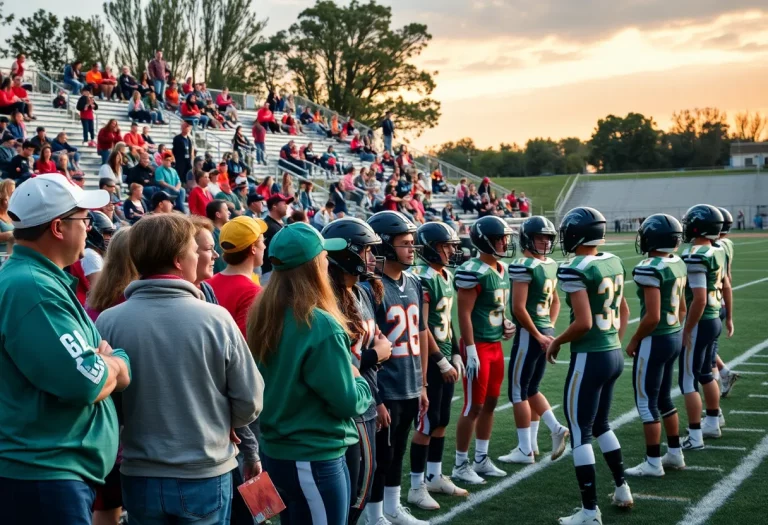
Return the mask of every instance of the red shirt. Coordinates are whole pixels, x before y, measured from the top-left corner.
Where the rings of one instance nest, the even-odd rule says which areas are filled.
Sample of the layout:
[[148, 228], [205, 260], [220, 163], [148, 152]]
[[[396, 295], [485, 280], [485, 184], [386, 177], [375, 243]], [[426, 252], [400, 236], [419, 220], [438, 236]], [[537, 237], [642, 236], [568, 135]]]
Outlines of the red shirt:
[[188, 94], [192, 92], [193, 92], [194, 88], [192, 84], [186, 83], [185, 82], [182, 86], [182, 91], [184, 94]]
[[255, 126], [252, 130], [252, 134], [255, 142], [258, 143], [264, 143], [266, 138], [266, 130], [267, 129], [262, 126], [259, 131]]
[[34, 170], [42, 174], [53, 173], [57, 173], [56, 164], [51, 160], [44, 162], [38, 159], [35, 163]]
[[140, 148], [144, 146], [145, 142], [141, 134], [129, 132], [124, 135], [123, 141], [129, 146], [135, 146]]
[[77, 278], [76, 295], [81, 305], [85, 306], [87, 293], [90, 291], [90, 284], [82, 268], [82, 260], [79, 260], [69, 267], [69, 273]]
[[21, 99], [24, 99], [28, 97], [28, 93], [27, 92], [23, 87], [19, 86], [12, 86], [12, 91], [15, 95]]
[[274, 116], [272, 112], [267, 108], [262, 108], [258, 109], [257, 116], [257, 120], [259, 123], [270, 122], [274, 122]]
[[206, 217], [206, 207], [208, 203], [212, 202], [213, 197], [209, 191], [199, 186], [195, 186], [190, 192], [188, 200], [189, 209], [191, 214]]
[[0, 107], [9, 106], [14, 103], [14, 99], [15, 95], [12, 90], [0, 90]]
[[184, 117], [196, 117], [200, 116], [200, 111], [197, 105], [185, 102], [181, 106], [181, 115]]
[[255, 193], [256, 193], [264, 197], [265, 201], [266, 200], [270, 198], [272, 194], [271, 192], [271, 188], [265, 185], [261, 184], [256, 187]]
[[527, 199], [525, 198], [522, 198], [518, 199], [520, 211], [525, 213], [529, 212], [530, 207]]
[[246, 331], [246, 322], [249, 311], [256, 297], [261, 292], [261, 287], [253, 282], [250, 278], [240, 275], [226, 275], [219, 273], [213, 277], [206, 281], [213, 289], [219, 304], [225, 308], [233, 317], [245, 338]]
[[105, 127], [100, 130], [97, 135], [97, 150], [102, 151], [111, 150], [117, 143], [122, 141], [122, 138], [119, 132], [114, 132], [110, 130]]
[[393, 195], [387, 195], [384, 200], [383, 207], [385, 210], [394, 211], [398, 211], [398, 202], [395, 201]]

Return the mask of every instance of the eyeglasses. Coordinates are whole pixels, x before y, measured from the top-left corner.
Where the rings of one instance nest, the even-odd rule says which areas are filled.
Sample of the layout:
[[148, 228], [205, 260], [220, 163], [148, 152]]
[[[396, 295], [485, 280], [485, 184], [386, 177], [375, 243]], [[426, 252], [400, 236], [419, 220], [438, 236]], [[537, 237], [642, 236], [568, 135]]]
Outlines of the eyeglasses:
[[87, 230], [91, 230], [90, 229], [93, 223], [93, 217], [89, 215], [90, 216], [82, 217], [71, 217], [61, 218], [62, 221], [83, 221]]

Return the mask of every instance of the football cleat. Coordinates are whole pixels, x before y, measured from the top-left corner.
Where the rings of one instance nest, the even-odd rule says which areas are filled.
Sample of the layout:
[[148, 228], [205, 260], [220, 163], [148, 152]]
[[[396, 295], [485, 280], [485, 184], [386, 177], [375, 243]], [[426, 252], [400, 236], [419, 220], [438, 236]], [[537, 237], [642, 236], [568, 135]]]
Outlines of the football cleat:
[[375, 522], [368, 522], [367, 525], [392, 525], [392, 523], [384, 517], [383, 516], [378, 518]]
[[535, 457], [540, 455], [539, 450], [538, 443], [534, 443], [536, 442], [532, 443], [532, 451]]
[[741, 376], [735, 372], [731, 372], [727, 374], [721, 373], [721, 397], [724, 398], [728, 396], [733, 387], [735, 383]]
[[673, 454], [668, 452], [661, 458], [662, 467], [674, 469], [685, 469], [685, 464], [684, 457], [682, 453], [678, 454]]
[[451, 480], [451, 478], [441, 475], [425, 482], [428, 491], [431, 492], [464, 497], [469, 495], [468, 491], [456, 486]]
[[565, 452], [567, 441], [568, 436], [569, 438], [569, 431], [567, 427], [561, 426], [556, 432], [552, 432], [551, 436], [552, 438], [552, 453], [551, 457], [552, 461], [557, 460]]
[[384, 514], [385, 518], [393, 525], [429, 525], [429, 521], [420, 520], [414, 517], [409, 509], [399, 504], [397, 505], [396, 514], [392, 515], [388, 514], [385, 510]]
[[726, 423], [723, 412], [721, 408], [719, 408], [718, 411], [718, 421], [719, 427], [723, 428], [724, 427], [726, 426]]
[[711, 438], [716, 439], [722, 437], [722, 433], [718, 425], [707, 425], [705, 420], [701, 425], [702, 436], [705, 438]]
[[507, 473], [495, 466], [489, 457], [486, 454], [480, 462], [474, 461], [473, 464], [473, 469], [477, 474], [495, 477], [503, 477], [507, 475]]
[[690, 435], [681, 439], [681, 448], [684, 450], [703, 450], [705, 447], [703, 440], [699, 441], [694, 439]]
[[559, 518], [557, 522], [561, 525], [602, 525], [602, 519], [600, 510], [596, 507], [596, 514], [594, 517], [588, 516], [583, 508], [575, 509], [574, 515]]
[[629, 476], [644, 477], [663, 477], [665, 473], [662, 465], [656, 466], [651, 465], [647, 460], [636, 466], [625, 470], [625, 475]]
[[483, 484], [487, 482], [475, 472], [470, 466], [468, 461], [464, 461], [461, 465], [455, 465], [452, 472], [451, 478], [460, 481], [471, 484]]
[[533, 451], [529, 454], [524, 454], [521, 449], [517, 447], [508, 454], [503, 456], [499, 456], [498, 460], [503, 463], [530, 464], [536, 463]]
[[622, 485], [616, 488], [612, 496], [612, 504], [619, 507], [626, 508], [631, 508], [634, 504], [633, 498], [629, 487], [626, 481]]
[[412, 488], [409, 490], [407, 499], [408, 503], [413, 504], [422, 509], [427, 510], [437, 510], [441, 507], [430, 495], [425, 484], [423, 484], [416, 488]]

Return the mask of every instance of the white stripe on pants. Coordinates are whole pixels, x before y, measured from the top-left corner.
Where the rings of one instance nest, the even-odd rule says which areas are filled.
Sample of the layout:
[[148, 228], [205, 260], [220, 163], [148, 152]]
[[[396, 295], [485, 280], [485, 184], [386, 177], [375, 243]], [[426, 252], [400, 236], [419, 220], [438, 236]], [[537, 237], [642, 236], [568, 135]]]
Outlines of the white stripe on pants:
[[683, 349], [685, 356], [683, 361], [684, 369], [683, 371], [682, 392], [684, 394], [692, 393], [696, 391], [694, 384], [700, 370], [694, 370], [694, 359], [697, 335], [698, 333], [698, 323], [694, 328], [691, 335], [691, 341], [690, 346]]
[[578, 353], [575, 360], [573, 372], [566, 386], [566, 405], [565, 409], [569, 418], [574, 449], [582, 444], [581, 437], [581, 430], [578, 419], [578, 406], [580, 390], [585, 371], [585, 366], [588, 354], [586, 353]]
[[529, 348], [530, 338], [529, 332], [522, 327], [520, 331], [518, 349], [515, 361], [513, 365], [512, 390], [512, 403], [518, 403], [522, 402], [521, 387], [521, 378]]
[[638, 350], [636, 371], [634, 369], [636, 388], [636, 406], [641, 420], [645, 423], [650, 423], [655, 420], [649, 408], [649, 402], [648, 393], [645, 387], [647, 372], [649, 364], [652, 341], [652, 336], [649, 335], [642, 340]]
[[309, 507], [312, 518], [312, 525], [327, 525], [327, 516], [323, 500], [315, 481], [312, 470], [311, 462], [301, 462], [297, 461], [296, 466], [300, 487]]

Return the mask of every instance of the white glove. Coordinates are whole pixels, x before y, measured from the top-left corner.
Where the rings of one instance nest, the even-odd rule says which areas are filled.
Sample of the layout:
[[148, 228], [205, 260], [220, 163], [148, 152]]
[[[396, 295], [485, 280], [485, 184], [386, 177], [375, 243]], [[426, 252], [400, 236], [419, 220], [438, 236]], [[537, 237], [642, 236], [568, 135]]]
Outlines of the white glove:
[[504, 319], [503, 324], [503, 339], [508, 340], [514, 336], [516, 328], [513, 322], [507, 319]]
[[460, 355], [458, 354], [454, 354], [451, 359], [452, 364], [457, 371], [459, 381], [463, 377], [466, 371], [464, 364]]
[[442, 375], [443, 374], [444, 374], [451, 371], [453, 368], [449, 361], [444, 357], [442, 357], [437, 363], [437, 365]]
[[474, 379], [478, 377], [480, 367], [480, 363], [478, 355], [476, 345], [468, 345], [465, 347], [467, 356], [466, 359], [466, 365], [465, 372], [468, 379]]

